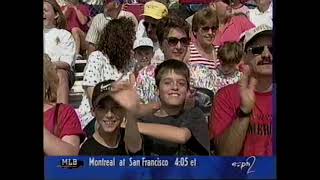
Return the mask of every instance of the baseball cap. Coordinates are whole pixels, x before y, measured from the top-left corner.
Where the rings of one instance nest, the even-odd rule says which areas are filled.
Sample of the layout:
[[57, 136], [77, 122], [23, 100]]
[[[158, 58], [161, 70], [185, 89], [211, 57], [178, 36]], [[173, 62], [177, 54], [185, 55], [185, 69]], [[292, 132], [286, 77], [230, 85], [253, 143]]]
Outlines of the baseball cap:
[[246, 45], [255, 37], [262, 34], [268, 34], [272, 35], [272, 27], [269, 26], [265, 24], [263, 24], [261, 25], [256, 27], [248, 30], [249, 31], [246, 31], [244, 35], [244, 39], [243, 43], [245, 48], [246, 48]]
[[135, 49], [142, 46], [148, 46], [153, 48], [153, 43], [151, 39], [146, 37], [142, 37], [137, 39], [134, 41], [133, 49]]
[[103, 81], [97, 84], [94, 88], [92, 96], [92, 104], [93, 108], [97, 107], [97, 106], [102, 99], [108, 96], [110, 96], [112, 84], [115, 81], [113, 80], [106, 80], [108, 81]]
[[163, 18], [164, 17], [168, 15], [168, 11], [167, 7], [163, 4], [159, 2], [153, 1], [148, 1], [144, 6], [144, 13], [140, 16], [148, 16], [158, 20]]

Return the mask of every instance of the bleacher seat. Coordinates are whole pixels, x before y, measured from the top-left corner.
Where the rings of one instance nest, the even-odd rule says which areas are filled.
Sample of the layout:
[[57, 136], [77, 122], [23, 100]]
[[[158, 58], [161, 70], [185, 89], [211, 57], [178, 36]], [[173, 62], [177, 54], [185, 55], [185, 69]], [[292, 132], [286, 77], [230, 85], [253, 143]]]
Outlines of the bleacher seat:
[[82, 87], [83, 73], [85, 66], [87, 62], [87, 60], [76, 60], [75, 65], [75, 82], [73, 86], [70, 91], [69, 96], [69, 103], [72, 105], [76, 108], [78, 108], [81, 102], [83, 92], [84, 92]]

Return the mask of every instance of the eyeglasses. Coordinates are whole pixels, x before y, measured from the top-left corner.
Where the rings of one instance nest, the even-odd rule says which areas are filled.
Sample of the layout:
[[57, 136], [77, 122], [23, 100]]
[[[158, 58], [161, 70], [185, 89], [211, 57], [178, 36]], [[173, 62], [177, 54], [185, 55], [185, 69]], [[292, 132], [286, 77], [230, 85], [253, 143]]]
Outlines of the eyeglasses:
[[272, 54], [273, 50], [272, 46], [270, 44], [269, 46], [260, 46], [252, 47], [247, 49], [247, 53], [251, 53], [255, 55], [261, 55], [264, 50], [265, 47], [267, 47], [270, 53]]
[[208, 27], [210, 26], [205, 26], [200, 28], [203, 29], [201, 30], [208, 32], [211, 28], [212, 32], [214, 32], [218, 29], [217, 28], [216, 26]]
[[143, 22], [143, 24], [147, 30], [150, 25], [152, 27], [150, 28], [154, 28], [152, 29], [156, 28], [156, 24], [154, 23], [147, 22]]
[[179, 39], [175, 37], [169, 37], [168, 39], [167, 37], [168, 44], [171, 46], [175, 46], [179, 43], [177, 42], [180, 42], [182, 46], [188, 46], [190, 41], [190, 39], [186, 37], [181, 38]]

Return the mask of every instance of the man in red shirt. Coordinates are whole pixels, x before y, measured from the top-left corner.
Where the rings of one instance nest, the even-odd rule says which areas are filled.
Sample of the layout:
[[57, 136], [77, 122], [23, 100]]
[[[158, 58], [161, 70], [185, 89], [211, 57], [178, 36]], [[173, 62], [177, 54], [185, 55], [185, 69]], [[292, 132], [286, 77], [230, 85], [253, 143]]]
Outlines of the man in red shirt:
[[216, 146], [217, 155], [230, 156], [273, 156], [272, 147], [272, 58], [272, 28], [266, 25], [261, 25], [254, 29], [248, 31], [245, 35], [244, 42], [245, 54], [243, 70], [243, 76], [239, 83], [227, 86], [219, 90], [216, 96], [212, 110], [210, 126], [211, 132], [211, 138]]
[[71, 32], [75, 40], [76, 44], [76, 59], [81, 59], [80, 50], [85, 51], [87, 46], [86, 42], [85, 41], [86, 34], [89, 28], [88, 23], [90, 20], [90, 12], [89, 7], [85, 5], [80, 3], [79, 0], [68, 0], [68, 4], [67, 5], [62, 7], [63, 14], [65, 15], [67, 22], [68, 25], [67, 30]]

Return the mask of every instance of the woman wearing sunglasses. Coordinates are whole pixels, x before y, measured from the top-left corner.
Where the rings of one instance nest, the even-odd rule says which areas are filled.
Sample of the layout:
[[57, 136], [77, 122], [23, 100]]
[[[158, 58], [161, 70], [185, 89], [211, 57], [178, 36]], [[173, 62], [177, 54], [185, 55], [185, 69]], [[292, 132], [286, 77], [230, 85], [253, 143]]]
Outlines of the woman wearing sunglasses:
[[[174, 14], [169, 14], [168, 18], [160, 22], [157, 26], [157, 37], [159, 41], [161, 49], [164, 54], [165, 60], [173, 59], [186, 62], [190, 71], [190, 77], [191, 90], [189, 93], [189, 98], [186, 104], [186, 108], [190, 108], [193, 107], [194, 100], [193, 98], [194, 88], [203, 88], [213, 90], [213, 76], [210, 70], [205, 66], [201, 64], [190, 64], [185, 61], [185, 57], [187, 53], [190, 43], [190, 36], [189, 32], [190, 28], [187, 22], [178, 16]], [[156, 86], [155, 81], [154, 72], [156, 65], [152, 64], [140, 70], [137, 79], [137, 89], [141, 99], [143, 103], [154, 102], [159, 102], [159, 98], [156, 92]]]
[[218, 24], [219, 24], [215, 37], [213, 41], [213, 45], [218, 46], [220, 46], [226, 42], [232, 42], [234, 41], [239, 42], [241, 35], [242, 34], [246, 31], [255, 27], [255, 25], [247, 18], [245, 14], [233, 14], [231, 4], [232, 6], [233, 1], [229, 0], [217, 0], [211, 3], [210, 4], [210, 8], [211, 8], [217, 12]]
[[192, 22], [192, 32], [194, 37], [194, 41], [190, 43], [189, 52], [186, 58], [189, 64], [201, 64], [207, 67], [212, 70], [216, 68], [219, 63], [216, 56], [216, 52], [214, 47], [212, 44], [218, 25], [216, 12], [209, 8], [205, 8], [195, 13]]

